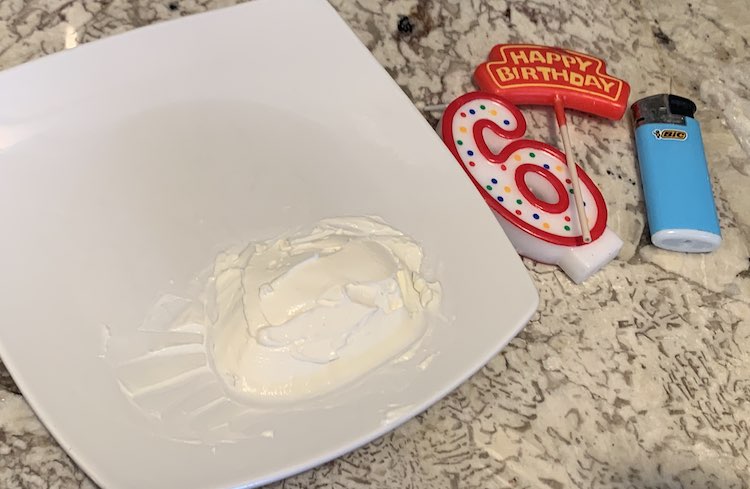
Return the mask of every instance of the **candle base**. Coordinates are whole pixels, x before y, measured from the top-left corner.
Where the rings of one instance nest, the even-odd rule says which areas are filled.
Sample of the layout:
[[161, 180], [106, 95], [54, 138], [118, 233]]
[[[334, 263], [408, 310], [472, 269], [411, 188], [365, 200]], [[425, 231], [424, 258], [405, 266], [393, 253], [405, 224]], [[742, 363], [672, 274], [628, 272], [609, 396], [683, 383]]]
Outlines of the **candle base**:
[[589, 244], [571, 247], [550, 243], [535, 237], [527, 233], [495, 213], [495, 216], [518, 253], [523, 256], [542, 263], [557, 265], [578, 285], [593, 275], [610, 262], [616, 257], [623, 245], [622, 241], [611, 229], [606, 228], [601, 236]]

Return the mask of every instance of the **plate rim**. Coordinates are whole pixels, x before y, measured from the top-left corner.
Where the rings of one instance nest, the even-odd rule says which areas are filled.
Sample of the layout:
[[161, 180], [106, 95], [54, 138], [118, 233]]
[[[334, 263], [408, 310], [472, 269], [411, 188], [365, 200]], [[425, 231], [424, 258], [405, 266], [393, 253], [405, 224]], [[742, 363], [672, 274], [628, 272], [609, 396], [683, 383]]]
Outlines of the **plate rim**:
[[[474, 375], [504, 348], [528, 323], [537, 310], [539, 302], [539, 294], [528, 273], [526, 283], [522, 285], [528, 288], [530, 293], [528, 306], [522, 312], [523, 320], [516, 325], [503, 341], [496, 343], [482, 355], [477, 357], [470, 368], [463, 370], [428, 398], [418, 403], [389, 423], [383, 423], [379, 428], [359, 436], [351, 437], [349, 442], [335, 449], [321, 450], [328, 453], [323, 459], [312, 454], [306, 461], [269, 473], [260, 480], [242, 482], [245, 488], [268, 484], [300, 473], [335, 459], [356, 449], [392, 431], [426, 410], [456, 389]], [[27, 383], [22, 372], [16, 369], [15, 362], [3, 363], [29, 406], [56, 442], [94, 482], [103, 487], [117, 486], [118, 481], [104, 480], [102, 472], [96, 468], [96, 460], [88, 454], [78, 452], [75, 447], [66, 443], [65, 437], [58, 432], [59, 424], [50, 418], [54, 418], [36, 396], [38, 388], [27, 389]], [[102, 44], [121, 39], [144, 30], [158, 29], [164, 24], [192, 21], [199, 17], [211, 15], [227, 15], [227, 11], [252, 8], [256, 3], [271, 3], [270, 0], [255, 0], [251, 2], [218, 8], [176, 19], [165, 20], [119, 33], [86, 43], [76, 48], [80, 50], [96, 44], [100, 50]], [[12, 67], [0, 72], [0, 76], [26, 69], [31, 65], [38, 66], [53, 57], [65, 56], [64, 51], [59, 51]], [[321, 9], [329, 9], [346, 25], [332, 6], [324, 0], [315, 0]], [[0, 341], [0, 358], [12, 358], [5, 346], [5, 342]], [[429, 126], [417, 109], [412, 106], [413, 111]], [[382, 69], [382, 65], [372, 56], [370, 60]], [[392, 78], [390, 83], [401, 89]], [[497, 232], [505, 235], [498, 224]], [[364, 47], [361, 41], [353, 35], [357, 42]], [[445, 146], [445, 154], [451, 154]], [[287, 1], [292, 6], [296, 1]], [[521, 263], [520, 257], [515, 258]]]

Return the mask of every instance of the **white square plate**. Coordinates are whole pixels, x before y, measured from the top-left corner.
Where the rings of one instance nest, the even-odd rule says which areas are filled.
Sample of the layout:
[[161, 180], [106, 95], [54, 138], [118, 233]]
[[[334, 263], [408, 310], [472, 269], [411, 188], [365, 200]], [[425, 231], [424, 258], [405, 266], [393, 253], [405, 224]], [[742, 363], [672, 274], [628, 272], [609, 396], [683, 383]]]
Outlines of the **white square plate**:
[[[497, 353], [525, 324], [537, 306], [537, 295], [524, 267], [479, 194], [429, 125], [333, 10], [322, 0], [260, 0], [247, 4], [140, 29], [20, 66], [0, 75], [0, 355], [38, 415], [61, 444], [95, 481], [107, 488], [227, 488], [266, 483], [334, 458], [394, 428], [448, 393]], [[105, 324], [113, 336], [135, 331], [159, 296], [184, 293], [221, 247], [247, 240], [269, 238], [289, 228], [305, 227], [324, 217], [376, 214], [421, 243], [444, 290], [443, 310], [450, 321], [435, 325], [413, 360], [386, 365], [356, 384], [314, 401], [259, 411], [246, 420], [249, 435], [232, 443], [184, 442], [165, 432], [126, 398], [102, 355]]]

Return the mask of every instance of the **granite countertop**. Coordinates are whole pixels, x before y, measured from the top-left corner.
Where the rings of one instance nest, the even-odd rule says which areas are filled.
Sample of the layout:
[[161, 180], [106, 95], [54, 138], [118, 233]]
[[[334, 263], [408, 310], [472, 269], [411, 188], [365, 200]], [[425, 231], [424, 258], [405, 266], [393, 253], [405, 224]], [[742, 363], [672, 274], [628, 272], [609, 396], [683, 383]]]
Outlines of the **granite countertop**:
[[[581, 286], [574, 286], [558, 268], [525, 261], [540, 292], [540, 309], [525, 330], [494, 360], [448, 397], [399, 429], [340, 459], [285, 481], [283, 487], [524, 488], [750, 488], [750, 192], [750, 12], [744, 0], [710, 0], [703, 2], [625, 0], [564, 2], [548, 0], [513, 2], [501, 0], [332, 0], [338, 11], [417, 105], [444, 103], [472, 88], [470, 74], [496, 42], [528, 42], [563, 46], [606, 58], [610, 72], [632, 83], [631, 100], [671, 89], [697, 101], [724, 238], [721, 248], [711, 255], [685, 255], [658, 250], [649, 243], [629, 121], [611, 122], [571, 113], [572, 135], [588, 172], [601, 188], [610, 208], [609, 224], [626, 243], [618, 259]], [[151, 23], [233, 4], [230, 0], [6, 0], [0, 3], [0, 68], [6, 68], [55, 51]], [[44, 430], [0, 363], [0, 488], [89, 488], [94, 486]], [[531, 136], [559, 145], [549, 109], [526, 110]], [[434, 123], [439, 114], [428, 112], [425, 116]]]

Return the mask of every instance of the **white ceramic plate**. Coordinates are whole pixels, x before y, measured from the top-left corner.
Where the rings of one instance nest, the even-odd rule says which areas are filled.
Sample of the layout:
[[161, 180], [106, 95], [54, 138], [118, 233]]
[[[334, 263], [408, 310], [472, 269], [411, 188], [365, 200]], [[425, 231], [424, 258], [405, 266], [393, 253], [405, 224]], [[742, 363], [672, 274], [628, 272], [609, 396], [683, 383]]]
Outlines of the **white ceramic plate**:
[[[247, 4], [144, 28], [20, 66], [0, 74], [0, 355], [36, 412], [64, 448], [98, 483], [107, 488], [226, 488], [262, 484], [314, 466], [346, 452], [390, 430], [421, 411], [456, 387], [502, 348], [527, 321], [537, 306], [537, 296], [524, 267], [480, 196], [435, 133], [331, 7], [321, 0], [261, 0]], [[186, 294], [198, 272], [209, 266], [217, 249], [242, 241], [269, 238], [286, 229], [308, 226], [322, 217], [375, 214], [418, 240], [427, 252], [433, 275], [443, 283], [446, 322], [436, 323], [412, 360], [385, 366], [356, 383], [322, 399], [245, 413], [242, 436], [230, 444], [205, 439], [187, 442], [146, 415], [122, 393], [102, 350], [106, 332], [120, 338], [135, 334], [153, 304], [164, 294]]]

